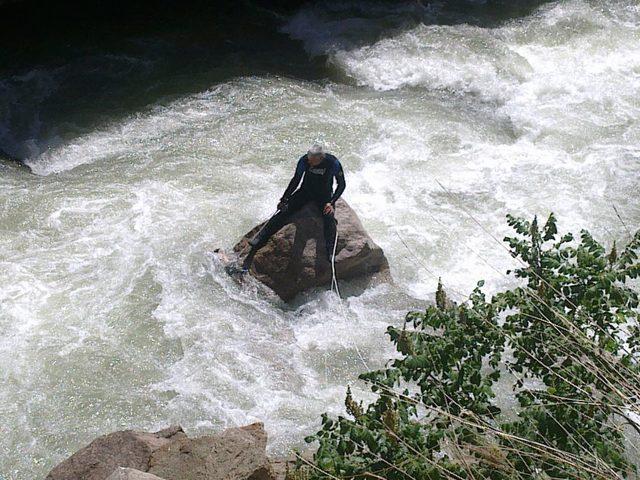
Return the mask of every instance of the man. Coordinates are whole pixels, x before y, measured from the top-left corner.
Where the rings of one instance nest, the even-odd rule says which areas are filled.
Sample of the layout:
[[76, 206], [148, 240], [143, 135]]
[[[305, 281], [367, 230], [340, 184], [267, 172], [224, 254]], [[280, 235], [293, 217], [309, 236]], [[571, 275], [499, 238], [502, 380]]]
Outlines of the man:
[[[322, 146], [315, 143], [298, 161], [295, 173], [278, 204], [278, 211], [267, 223], [254, 239], [250, 240], [251, 250], [242, 264], [243, 269], [248, 270], [257, 251], [265, 245], [270, 237], [290, 221], [291, 216], [309, 202], [313, 202], [322, 213], [324, 228], [324, 234], [326, 257], [330, 262], [336, 236], [335, 203], [340, 197], [346, 186], [343, 169], [338, 159], [329, 153], [325, 153]], [[335, 177], [338, 187], [333, 192], [333, 183]]]

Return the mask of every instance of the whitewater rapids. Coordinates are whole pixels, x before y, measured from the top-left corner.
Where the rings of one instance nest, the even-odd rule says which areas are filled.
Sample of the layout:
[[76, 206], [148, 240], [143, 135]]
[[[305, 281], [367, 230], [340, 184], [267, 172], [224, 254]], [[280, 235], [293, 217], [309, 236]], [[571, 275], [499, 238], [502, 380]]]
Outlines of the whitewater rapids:
[[[0, 81], [0, 145], [26, 156], [34, 175], [8, 165], [0, 166], [0, 475], [18, 480], [42, 477], [51, 466], [97, 435], [122, 428], [157, 429], [176, 422], [195, 433], [261, 420], [266, 423], [272, 452], [283, 452], [317, 429], [320, 412], [341, 412], [345, 388], [364, 369], [382, 366], [391, 353], [384, 331], [388, 324], [400, 324], [407, 310], [425, 305], [440, 276], [455, 300], [464, 297], [480, 278], [486, 280], [489, 293], [511, 282], [503, 273], [515, 264], [498, 241], [507, 233], [505, 214], [545, 217], [555, 211], [563, 231], [587, 228], [604, 243], [623, 242], [640, 223], [640, 8], [635, 1], [576, 1], [549, 2], [529, 16], [486, 26], [463, 23], [439, 24], [428, 21], [438, 8], [419, 10], [415, 3], [394, 6], [331, 2], [297, 11], [282, 27], [282, 32], [302, 43], [310, 56], [327, 59], [327, 79], [312, 81], [277, 75], [244, 76], [211, 85], [199, 92], [128, 113], [80, 136], [64, 135], [75, 126], [60, 125], [58, 132], [38, 131], [38, 104], [62, 86], [69, 69], [38, 69]], [[330, 292], [313, 292], [289, 308], [237, 286], [212, 262], [212, 248], [231, 245], [252, 226], [270, 215], [292, 172], [297, 158], [313, 140], [320, 140], [343, 161], [348, 186], [345, 197], [359, 214], [366, 229], [387, 254], [396, 285], [377, 286], [346, 300], [345, 313]], [[148, 67], [145, 59], [104, 55], [96, 68], [118, 65], [110, 73]], [[18, 116], [33, 130], [16, 132]]]

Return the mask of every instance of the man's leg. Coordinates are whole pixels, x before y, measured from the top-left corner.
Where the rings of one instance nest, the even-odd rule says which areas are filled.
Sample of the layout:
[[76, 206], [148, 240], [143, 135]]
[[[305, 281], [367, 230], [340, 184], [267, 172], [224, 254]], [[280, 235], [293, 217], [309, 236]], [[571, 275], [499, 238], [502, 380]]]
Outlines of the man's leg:
[[333, 250], [336, 239], [337, 230], [336, 226], [337, 222], [335, 218], [334, 213], [326, 214], [323, 213], [324, 235], [326, 251], [326, 257], [329, 262], [332, 260]]
[[263, 227], [254, 238], [249, 241], [252, 247], [257, 250], [263, 247], [267, 242], [270, 237], [286, 224], [290, 214], [289, 210], [281, 210], [272, 217]]
[[289, 222], [291, 215], [304, 206], [308, 200], [306, 194], [301, 191], [297, 191], [292, 195], [287, 204], [286, 210], [282, 210], [272, 217], [254, 239], [250, 240], [251, 249], [247, 256], [243, 262], [243, 268], [247, 270], [250, 266], [257, 251], [261, 248], [268, 242], [269, 238]]

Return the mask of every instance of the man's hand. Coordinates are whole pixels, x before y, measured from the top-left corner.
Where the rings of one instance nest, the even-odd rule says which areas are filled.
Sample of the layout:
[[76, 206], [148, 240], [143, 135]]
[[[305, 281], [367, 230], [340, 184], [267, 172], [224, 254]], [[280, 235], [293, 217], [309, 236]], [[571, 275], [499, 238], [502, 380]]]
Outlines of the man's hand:
[[334, 212], [334, 208], [332, 204], [330, 203], [326, 203], [323, 210], [323, 214], [328, 215], [333, 214]]

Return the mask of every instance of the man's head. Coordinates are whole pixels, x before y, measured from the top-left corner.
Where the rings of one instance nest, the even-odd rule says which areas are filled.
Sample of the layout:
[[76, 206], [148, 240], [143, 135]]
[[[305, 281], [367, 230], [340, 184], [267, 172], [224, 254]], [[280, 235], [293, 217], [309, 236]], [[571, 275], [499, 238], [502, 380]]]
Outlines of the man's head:
[[314, 143], [309, 149], [307, 153], [308, 161], [311, 166], [316, 166], [320, 164], [324, 158], [325, 154], [322, 145], [318, 144], [319, 143]]

